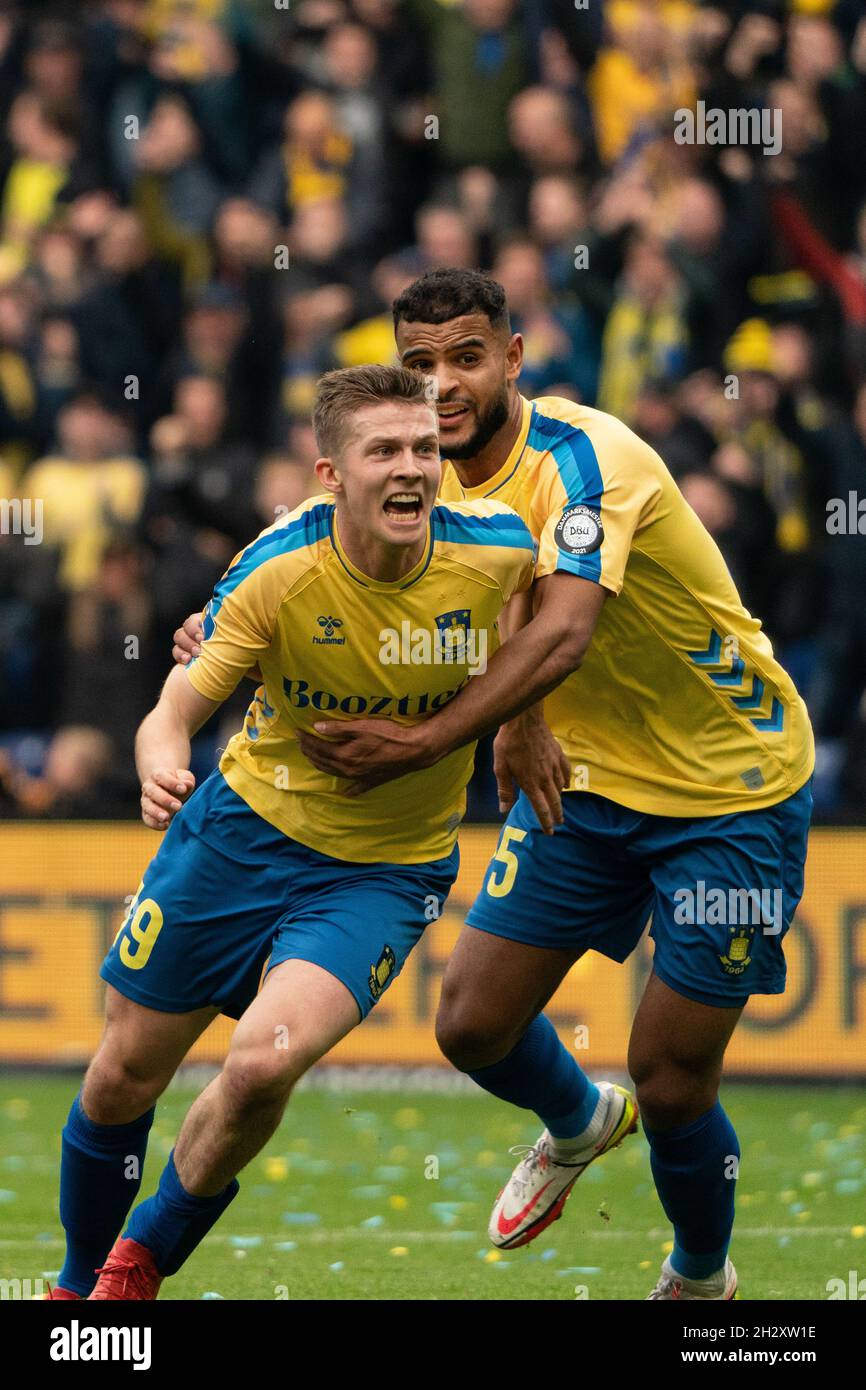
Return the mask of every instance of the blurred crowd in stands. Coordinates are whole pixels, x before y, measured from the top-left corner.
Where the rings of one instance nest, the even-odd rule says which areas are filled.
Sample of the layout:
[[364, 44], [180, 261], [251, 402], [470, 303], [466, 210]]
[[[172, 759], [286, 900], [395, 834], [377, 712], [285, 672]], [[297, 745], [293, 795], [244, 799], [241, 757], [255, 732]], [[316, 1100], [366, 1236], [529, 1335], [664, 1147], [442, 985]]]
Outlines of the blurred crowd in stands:
[[[393, 359], [390, 301], [422, 270], [441, 264], [486, 268], [504, 285], [526, 348], [525, 395], [562, 394], [618, 414], [659, 450], [724, 554], [748, 607], [761, 618], [811, 709], [820, 748], [815, 800], [825, 818], [866, 820], [866, 499], [866, 341], [866, 18], [855, 0], [411, 0], [100, 0], [64, 5], [0, 0], [0, 766], [0, 816], [136, 815], [132, 736], [169, 665], [172, 629], [202, 603], [238, 548], [315, 489], [309, 413], [317, 375], [334, 366]], [[783, 138], [775, 154], [753, 139], [680, 141], [677, 111], [774, 112]], [[41, 544], [15, 533], [12, 499], [43, 499]], [[240, 693], [221, 727], [199, 737], [196, 769], [206, 773], [245, 699]], [[496, 816], [486, 749], [469, 800], [475, 816]]]

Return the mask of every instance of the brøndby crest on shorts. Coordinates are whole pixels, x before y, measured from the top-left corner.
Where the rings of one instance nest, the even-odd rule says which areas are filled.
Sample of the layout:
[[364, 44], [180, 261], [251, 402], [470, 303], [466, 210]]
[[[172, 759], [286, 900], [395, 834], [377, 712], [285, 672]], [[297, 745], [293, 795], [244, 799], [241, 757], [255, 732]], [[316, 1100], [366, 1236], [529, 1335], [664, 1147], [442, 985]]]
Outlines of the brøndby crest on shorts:
[[369, 978], [369, 989], [373, 998], [378, 999], [393, 973], [396, 962], [395, 953], [389, 945], [385, 945], [377, 962], [371, 966]]
[[731, 927], [732, 936], [727, 949], [727, 953], [719, 957], [721, 963], [726, 972], [731, 975], [740, 975], [751, 962], [750, 949], [751, 943], [756, 928], [743, 926], [738, 928]]

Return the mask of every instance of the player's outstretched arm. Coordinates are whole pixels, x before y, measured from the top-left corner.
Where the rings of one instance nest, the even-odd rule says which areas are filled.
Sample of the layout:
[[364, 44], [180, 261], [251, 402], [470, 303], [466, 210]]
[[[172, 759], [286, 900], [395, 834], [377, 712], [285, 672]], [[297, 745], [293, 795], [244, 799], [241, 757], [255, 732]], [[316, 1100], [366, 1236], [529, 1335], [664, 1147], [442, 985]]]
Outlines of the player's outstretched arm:
[[177, 665], [169, 674], [157, 704], [139, 726], [135, 747], [136, 765], [142, 789], [141, 796], [142, 818], [151, 829], [165, 830], [175, 814], [194, 789], [195, 779], [189, 768], [191, 738], [219, 707], [219, 703], [206, 698], [194, 689], [183, 667]]
[[[320, 770], [350, 779], [354, 790], [365, 790], [419, 768], [430, 766], [451, 752], [493, 730], [535, 704], [581, 665], [608, 591], [597, 584], [574, 575], [559, 573], [540, 578], [535, 587], [535, 612], [530, 622], [507, 641], [492, 657], [485, 672], [472, 678], [451, 702], [429, 719], [408, 728], [385, 720], [316, 723], [316, 731], [323, 737], [299, 734], [301, 749]], [[550, 809], [544, 815], [550, 825]]]
[[[561, 791], [570, 785], [572, 767], [545, 721], [542, 700], [500, 727], [493, 748], [493, 764], [500, 813], [506, 814], [515, 802], [515, 784], [524, 790], [535, 808], [545, 833], [553, 833], [553, 826], [562, 822]], [[499, 628], [503, 643], [509, 640], [533, 619], [532, 589], [515, 593], [500, 615]]]

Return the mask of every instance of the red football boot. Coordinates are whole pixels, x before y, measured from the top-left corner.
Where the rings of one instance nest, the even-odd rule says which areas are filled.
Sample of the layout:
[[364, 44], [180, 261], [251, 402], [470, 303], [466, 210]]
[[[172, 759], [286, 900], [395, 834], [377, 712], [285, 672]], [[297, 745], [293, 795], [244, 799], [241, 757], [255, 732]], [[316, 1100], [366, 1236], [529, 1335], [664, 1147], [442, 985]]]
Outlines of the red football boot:
[[83, 1301], [82, 1296], [70, 1290], [68, 1290], [58, 1285], [53, 1288], [49, 1282], [48, 1290], [42, 1297], [43, 1301], [48, 1300], [66, 1300]]
[[156, 1267], [153, 1256], [147, 1248], [130, 1238], [119, 1237], [109, 1254], [105, 1265], [97, 1272], [99, 1276], [93, 1291], [89, 1296], [89, 1300], [151, 1301], [156, 1299], [162, 1278]]

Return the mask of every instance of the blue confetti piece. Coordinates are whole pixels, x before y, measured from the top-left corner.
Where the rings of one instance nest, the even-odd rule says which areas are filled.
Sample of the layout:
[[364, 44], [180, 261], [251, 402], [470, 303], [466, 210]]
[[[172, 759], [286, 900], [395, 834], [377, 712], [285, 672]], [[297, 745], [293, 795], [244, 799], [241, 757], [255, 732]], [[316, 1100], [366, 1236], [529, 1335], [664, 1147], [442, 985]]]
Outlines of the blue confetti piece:
[[201, 1300], [220, 1300], [224, 1301], [224, 1296], [214, 1291], [207, 1291], [201, 1295]]
[[350, 1196], [360, 1200], [375, 1200], [383, 1197], [387, 1195], [387, 1188], [381, 1184], [376, 1185], [369, 1185], [356, 1187], [350, 1191]]
[[446, 1227], [454, 1226], [457, 1223], [458, 1217], [456, 1212], [439, 1210], [433, 1212], [434, 1217], [439, 1223]]
[[7, 1204], [16, 1201], [18, 1196], [16, 1191], [0, 1189], [0, 1204]]
[[378, 1182], [387, 1183], [391, 1183], [400, 1181], [406, 1177], [407, 1173], [406, 1167], [402, 1165], [382, 1165], [374, 1170], [373, 1176]]
[[4, 1166], [14, 1171], [19, 1171], [23, 1169], [27, 1166], [27, 1161], [23, 1157], [16, 1155], [9, 1155], [4, 1158], [3, 1162]]
[[382, 1215], [375, 1215], [365, 1219], [360, 1223], [362, 1228], [369, 1229], [377, 1229], [384, 1225], [385, 1219]]
[[780, 1248], [784, 1248], [786, 1246], [790, 1243], [790, 1236], [785, 1235], [778, 1238], [778, 1244]]
[[337, 1272], [341, 1271], [344, 1267], [344, 1263], [340, 1261], [329, 1264], [329, 1269], [333, 1272]]
[[600, 1267], [569, 1267], [555, 1272], [559, 1277], [576, 1274], [598, 1274], [602, 1272]]
[[293, 1241], [281, 1241], [279, 1242], [275, 1242], [273, 1248], [276, 1250], [283, 1252], [289, 1252], [297, 1249], [297, 1242]]
[[540, 1254], [540, 1259], [545, 1262], [552, 1260], [556, 1257], [557, 1253], [556, 1249], [546, 1249]]
[[259, 1247], [262, 1243], [262, 1236], [247, 1236], [233, 1235], [229, 1237], [229, 1242], [232, 1247], [244, 1249]]
[[801, 1202], [796, 1202], [789, 1205], [788, 1210], [790, 1214], [795, 1215], [806, 1210], [805, 1204]]
[[844, 1178], [837, 1181], [834, 1185], [834, 1190], [837, 1195], [853, 1195], [861, 1191], [864, 1185], [862, 1180], [857, 1178]]
[[317, 1224], [321, 1219], [319, 1213], [309, 1212], [283, 1212], [282, 1217], [283, 1223], [291, 1225], [310, 1225]]

